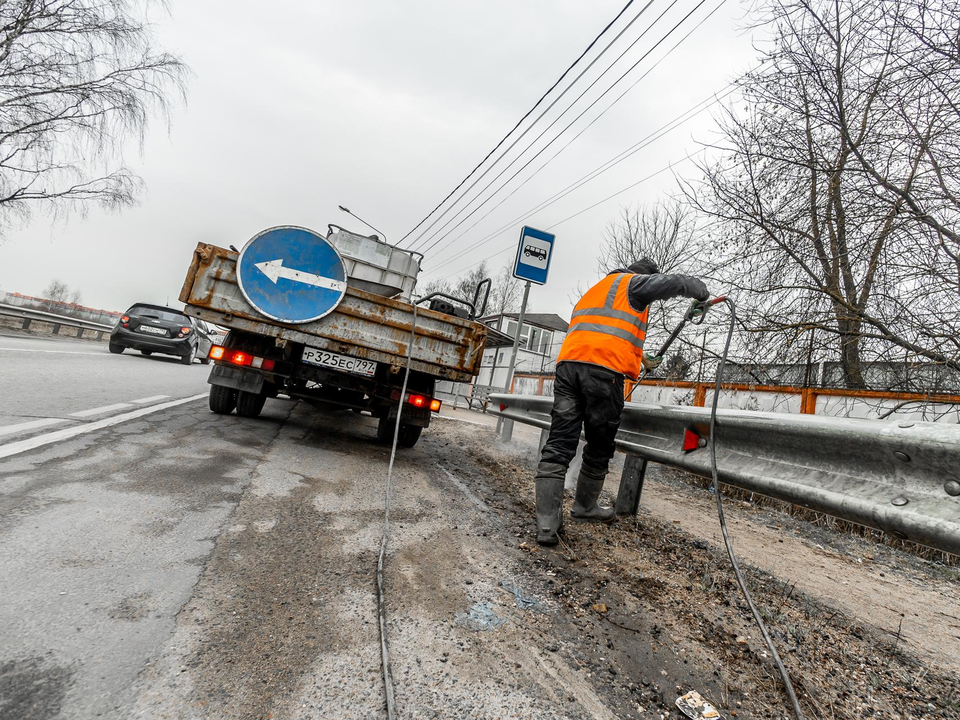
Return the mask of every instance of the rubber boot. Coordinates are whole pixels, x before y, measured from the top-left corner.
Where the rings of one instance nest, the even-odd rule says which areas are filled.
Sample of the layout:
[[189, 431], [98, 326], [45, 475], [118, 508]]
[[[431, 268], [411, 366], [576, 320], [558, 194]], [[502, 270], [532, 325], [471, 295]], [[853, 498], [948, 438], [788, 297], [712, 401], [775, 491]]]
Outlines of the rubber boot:
[[606, 471], [599, 471], [583, 465], [578, 478], [574, 503], [571, 512], [571, 516], [574, 520], [589, 522], [611, 522], [615, 517], [615, 509], [611, 507], [603, 507], [597, 504], [606, 476]]
[[566, 469], [563, 465], [547, 462], [539, 462], [535, 483], [536, 501], [537, 543], [544, 545], [556, 545], [559, 540], [558, 534], [562, 526], [562, 505], [564, 480]]

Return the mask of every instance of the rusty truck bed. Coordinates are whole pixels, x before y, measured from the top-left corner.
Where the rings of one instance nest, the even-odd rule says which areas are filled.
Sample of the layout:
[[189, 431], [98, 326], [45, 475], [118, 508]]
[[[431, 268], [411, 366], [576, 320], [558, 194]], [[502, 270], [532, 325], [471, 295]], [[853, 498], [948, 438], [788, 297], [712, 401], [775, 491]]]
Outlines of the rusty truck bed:
[[[405, 367], [411, 333], [414, 307], [409, 303], [384, 297], [349, 287], [343, 300], [334, 312], [319, 320], [298, 325], [286, 324], [264, 317], [255, 310], [241, 293], [236, 276], [237, 252], [200, 242], [197, 247], [179, 298], [186, 306], [186, 313], [223, 327], [254, 333], [391, 365], [398, 370]], [[418, 307], [411, 368], [450, 380], [469, 382], [478, 373], [488, 329], [483, 324]]]

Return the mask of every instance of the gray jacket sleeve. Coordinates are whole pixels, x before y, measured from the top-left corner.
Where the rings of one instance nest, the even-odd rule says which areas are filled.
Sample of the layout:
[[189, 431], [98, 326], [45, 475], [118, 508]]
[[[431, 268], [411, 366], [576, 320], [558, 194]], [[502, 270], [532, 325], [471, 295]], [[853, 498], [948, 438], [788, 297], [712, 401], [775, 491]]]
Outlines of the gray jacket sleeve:
[[704, 283], [698, 279], [684, 275], [674, 274], [655, 274], [653, 275], [636, 275], [631, 278], [628, 288], [628, 298], [632, 308], [638, 312], [642, 312], [645, 307], [657, 300], [663, 300], [675, 297], [685, 297], [698, 300], [705, 300], [709, 298], [709, 293]]

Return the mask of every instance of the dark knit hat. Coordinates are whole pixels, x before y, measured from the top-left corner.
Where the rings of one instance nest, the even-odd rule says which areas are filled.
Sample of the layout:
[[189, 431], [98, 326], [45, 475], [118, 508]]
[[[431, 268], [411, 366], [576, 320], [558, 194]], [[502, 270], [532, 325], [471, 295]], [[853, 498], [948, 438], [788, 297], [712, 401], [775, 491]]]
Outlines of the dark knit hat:
[[632, 273], [637, 274], [659, 274], [660, 270], [656, 262], [647, 256], [634, 262], [628, 266], [628, 270]]

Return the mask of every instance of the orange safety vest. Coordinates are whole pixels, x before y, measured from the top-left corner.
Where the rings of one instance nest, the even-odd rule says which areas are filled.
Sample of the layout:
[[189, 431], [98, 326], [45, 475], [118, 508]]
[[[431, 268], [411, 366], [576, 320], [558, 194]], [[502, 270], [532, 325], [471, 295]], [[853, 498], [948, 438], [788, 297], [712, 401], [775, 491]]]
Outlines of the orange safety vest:
[[587, 291], [575, 307], [567, 335], [561, 348], [557, 362], [571, 361], [595, 364], [620, 373], [633, 380], [638, 378], [642, 367], [641, 360], [647, 325], [648, 307], [639, 313], [631, 307], [628, 297], [629, 282], [633, 275], [629, 273], [610, 274]]

